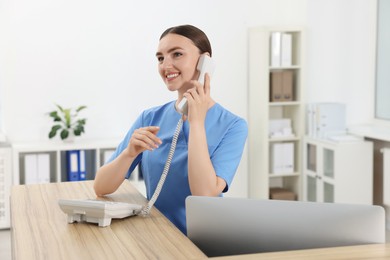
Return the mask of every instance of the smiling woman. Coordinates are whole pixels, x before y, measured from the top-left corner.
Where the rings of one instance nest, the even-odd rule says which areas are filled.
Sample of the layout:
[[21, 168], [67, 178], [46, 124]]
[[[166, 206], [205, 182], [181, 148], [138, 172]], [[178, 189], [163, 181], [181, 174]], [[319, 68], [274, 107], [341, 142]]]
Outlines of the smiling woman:
[[386, 0], [379, 0], [377, 8], [377, 36], [376, 79], [376, 97], [375, 118], [381, 119], [390, 120], [390, 75], [389, 71], [390, 65], [390, 1]]
[[[210, 93], [211, 84], [209, 75], [199, 82], [198, 64], [203, 65], [201, 57], [211, 56], [211, 47], [205, 32], [191, 25], [181, 25], [167, 29], [161, 36], [156, 51], [158, 72], [169, 91], [176, 91], [178, 99], [159, 106], [144, 110], [127, 133], [125, 137], [107, 163], [97, 171], [94, 184], [95, 192], [99, 196], [114, 192], [123, 182], [124, 178], [128, 178], [137, 165], [139, 165], [146, 184], [147, 197], [151, 206], [155, 201], [155, 206], [174, 224], [186, 235], [185, 198], [191, 195], [204, 196], [219, 196], [228, 191], [240, 162], [248, 131], [245, 120], [235, 115], [213, 100]], [[183, 98], [187, 99], [188, 114], [184, 115], [178, 110], [178, 105]], [[149, 205], [142, 211], [148, 213]]]

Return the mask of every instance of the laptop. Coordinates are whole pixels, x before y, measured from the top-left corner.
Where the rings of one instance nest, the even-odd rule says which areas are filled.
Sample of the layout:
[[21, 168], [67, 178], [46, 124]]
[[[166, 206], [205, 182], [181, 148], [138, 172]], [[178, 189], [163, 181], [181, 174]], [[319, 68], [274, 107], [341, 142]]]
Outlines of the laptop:
[[385, 211], [381, 206], [350, 204], [322, 203], [296, 201], [266, 200], [219, 197], [203, 197], [191, 196], [186, 198], [187, 234], [191, 241], [196, 244], [208, 257], [266, 252], [304, 249], [356, 245], [378, 243], [385, 243]]

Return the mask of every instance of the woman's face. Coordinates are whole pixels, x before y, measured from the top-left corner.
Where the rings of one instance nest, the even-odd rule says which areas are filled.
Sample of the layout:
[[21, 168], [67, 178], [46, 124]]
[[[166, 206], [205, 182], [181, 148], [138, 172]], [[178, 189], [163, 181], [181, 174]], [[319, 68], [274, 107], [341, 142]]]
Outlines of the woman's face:
[[190, 86], [186, 82], [197, 78], [198, 74], [199, 74], [196, 69], [197, 63], [200, 56], [200, 51], [191, 40], [183, 36], [176, 34], [168, 34], [160, 40], [156, 55], [158, 62], [158, 68], [160, 75], [170, 91], [179, 91], [182, 95]]

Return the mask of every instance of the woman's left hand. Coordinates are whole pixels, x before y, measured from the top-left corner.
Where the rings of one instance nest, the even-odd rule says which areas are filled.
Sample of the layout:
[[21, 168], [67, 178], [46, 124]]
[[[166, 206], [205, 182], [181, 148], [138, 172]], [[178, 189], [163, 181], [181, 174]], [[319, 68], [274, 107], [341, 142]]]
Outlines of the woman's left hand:
[[206, 73], [205, 77], [204, 86], [199, 82], [195, 80], [189, 81], [194, 87], [188, 90], [183, 96], [187, 98], [188, 112], [188, 117], [184, 116], [184, 119], [188, 118], [189, 122], [193, 123], [197, 122], [204, 123], [207, 112], [212, 101], [210, 94], [210, 76]]

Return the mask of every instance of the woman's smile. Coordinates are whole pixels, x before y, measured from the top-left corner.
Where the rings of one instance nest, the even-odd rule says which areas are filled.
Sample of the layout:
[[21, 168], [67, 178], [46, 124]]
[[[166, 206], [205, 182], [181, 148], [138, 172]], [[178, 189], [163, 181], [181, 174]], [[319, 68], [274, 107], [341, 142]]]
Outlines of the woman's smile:
[[166, 79], [169, 81], [171, 81], [177, 78], [180, 74], [181, 73], [176, 72], [174, 73], [170, 73], [166, 74]]

